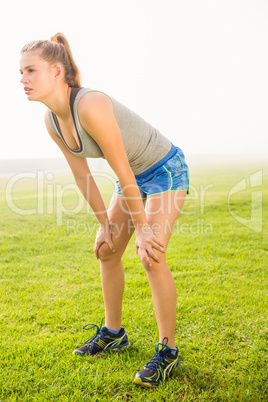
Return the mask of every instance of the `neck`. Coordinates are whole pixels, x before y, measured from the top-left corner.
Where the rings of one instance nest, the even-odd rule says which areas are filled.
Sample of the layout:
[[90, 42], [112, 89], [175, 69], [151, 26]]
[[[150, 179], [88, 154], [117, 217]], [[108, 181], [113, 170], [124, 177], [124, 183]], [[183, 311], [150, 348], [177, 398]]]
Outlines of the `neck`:
[[42, 100], [42, 103], [45, 105], [55, 114], [62, 120], [66, 120], [70, 115], [70, 109], [69, 105], [71, 89], [70, 87], [66, 85], [66, 87], [56, 89], [51, 96], [50, 96], [46, 99]]

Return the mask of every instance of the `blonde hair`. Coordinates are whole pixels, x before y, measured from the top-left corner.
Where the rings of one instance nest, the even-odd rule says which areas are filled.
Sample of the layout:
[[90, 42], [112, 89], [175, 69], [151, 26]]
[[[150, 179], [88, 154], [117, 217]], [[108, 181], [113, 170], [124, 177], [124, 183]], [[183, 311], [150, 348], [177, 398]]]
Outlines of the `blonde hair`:
[[63, 65], [65, 74], [65, 80], [69, 87], [81, 87], [81, 79], [79, 70], [75, 62], [71, 51], [70, 46], [65, 36], [61, 33], [57, 33], [49, 40], [44, 40], [32, 41], [27, 44], [22, 48], [21, 53], [37, 50], [41, 50], [41, 57], [50, 64], [60, 63]]

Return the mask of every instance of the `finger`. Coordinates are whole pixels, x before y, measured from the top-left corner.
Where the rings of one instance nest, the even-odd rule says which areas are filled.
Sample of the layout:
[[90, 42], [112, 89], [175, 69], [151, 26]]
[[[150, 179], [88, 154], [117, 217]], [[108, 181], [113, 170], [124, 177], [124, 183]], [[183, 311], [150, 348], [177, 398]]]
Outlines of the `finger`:
[[153, 247], [158, 250], [162, 252], [165, 252], [166, 249], [164, 243], [159, 240], [158, 238], [154, 238], [153, 241], [154, 242]]
[[166, 251], [165, 247], [161, 246], [160, 247], [157, 243], [153, 243], [152, 245], [152, 249], [153, 248], [161, 252], [161, 253], [165, 253]]
[[147, 251], [149, 252], [148, 253], [151, 258], [158, 263], [160, 263], [161, 260], [160, 259], [157, 255], [157, 253], [156, 255], [152, 249]]
[[98, 253], [98, 249], [94, 249], [94, 252], [96, 259], [99, 259]]
[[94, 252], [96, 259], [99, 259], [99, 255], [98, 254], [99, 247], [97, 248], [96, 246], [94, 249]]
[[99, 250], [102, 244], [104, 244], [104, 242], [100, 242], [96, 241], [94, 248], [94, 253], [96, 257], [96, 259], [99, 259]]
[[112, 241], [111, 241], [107, 242], [107, 243], [110, 249], [114, 254], [115, 250], [116, 252], [115, 247]]
[[145, 268], [148, 268], [152, 266], [152, 264], [150, 260], [147, 252], [145, 251], [147, 250], [141, 250], [139, 247], [138, 251], [138, 255], [142, 263]]

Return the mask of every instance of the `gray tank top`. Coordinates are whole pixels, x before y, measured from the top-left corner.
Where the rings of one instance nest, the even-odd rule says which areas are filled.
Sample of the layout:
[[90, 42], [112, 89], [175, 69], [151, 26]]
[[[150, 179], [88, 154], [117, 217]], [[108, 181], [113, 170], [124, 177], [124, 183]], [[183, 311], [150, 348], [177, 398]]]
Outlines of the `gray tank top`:
[[[142, 173], [165, 157], [170, 150], [172, 146], [171, 142], [156, 129], [131, 110], [120, 103], [111, 97], [108, 97], [112, 100], [114, 114], [121, 133], [124, 146], [129, 162], [134, 174], [137, 175]], [[83, 95], [88, 92], [96, 90], [87, 88], [77, 89], [73, 93], [74, 87], [72, 90], [74, 99], [73, 106], [70, 104], [75, 125], [80, 145], [78, 150], [74, 150], [69, 148], [64, 139], [60, 130], [56, 115], [50, 110], [48, 110], [48, 117], [50, 125], [54, 133], [60, 137], [70, 152], [80, 157], [87, 158], [104, 158], [103, 152], [91, 136], [83, 128], [80, 123], [78, 115], [78, 104]]]

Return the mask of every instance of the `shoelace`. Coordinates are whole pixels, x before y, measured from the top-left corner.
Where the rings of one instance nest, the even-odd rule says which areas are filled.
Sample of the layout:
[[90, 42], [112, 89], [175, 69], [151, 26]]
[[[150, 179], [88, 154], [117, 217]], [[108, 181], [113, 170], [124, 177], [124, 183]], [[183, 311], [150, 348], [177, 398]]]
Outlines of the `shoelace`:
[[96, 339], [97, 340], [99, 339], [101, 335], [101, 331], [103, 320], [103, 318], [100, 325], [101, 326], [99, 326], [95, 324], [88, 324], [83, 327], [83, 330], [89, 330], [95, 328], [96, 328], [96, 332], [92, 337], [85, 341], [85, 344], [89, 344], [90, 343], [94, 340]]
[[[145, 367], [153, 370], [162, 365], [160, 364], [163, 363], [165, 367], [165, 365], [166, 365], [164, 356], [165, 352], [164, 350], [159, 350], [161, 351], [156, 351], [154, 355], [150, 361], [145, 365]], [[162, 342], [164, 345], [165, 346], [166, 346], [168, 342], [168, 338], [166, 337], [165, 337]], [[167, 341], [164, 343], [165, 339]]]

